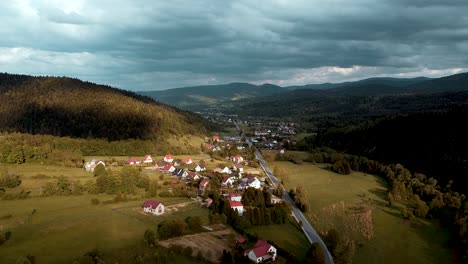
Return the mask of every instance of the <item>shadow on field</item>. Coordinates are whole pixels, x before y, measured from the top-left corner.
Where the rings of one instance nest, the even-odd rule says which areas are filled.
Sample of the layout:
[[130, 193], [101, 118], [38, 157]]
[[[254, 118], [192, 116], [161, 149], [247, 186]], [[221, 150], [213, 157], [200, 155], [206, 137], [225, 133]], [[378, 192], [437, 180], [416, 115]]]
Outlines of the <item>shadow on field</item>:
[[[415, 218], [411, 222], [411, 229], [419, 236], [425, 241], [427, 241], [427, 246], [425, 249], [425, 253], [428, 257], [428, 259], [434, 260], [434, 263], [454, 263], [454, 256], [450, 254], [444, 254], [443, 250], [451, 250], [450, 239], [448, 231], [440, 226], [440, 224], [434, 221], [430, 222]], [[433, 241], [437, 241], [437, 243], [433, 243]]]

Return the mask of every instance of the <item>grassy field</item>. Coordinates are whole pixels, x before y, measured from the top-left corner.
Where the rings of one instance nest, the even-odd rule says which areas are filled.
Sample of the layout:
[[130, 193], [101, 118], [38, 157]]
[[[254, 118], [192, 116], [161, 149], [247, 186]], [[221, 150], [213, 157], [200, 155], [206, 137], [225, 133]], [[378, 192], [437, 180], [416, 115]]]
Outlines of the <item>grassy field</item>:
[[[398, 208], [390, 208], [386, 206], [385, 196], [387, 191], [387, 185], [383, 180], [375, 176], [355, 172], [350, 175], [340, 175], [324, 169], [316, 165], [308, 163], [298, 165], [288, 162], [271, 162], [272, 167], [277, 167], [285, 173], [285, 187], [289, 189], [298, 186], [302, 186], [306, 193], [311, 209], [307, 215], [314, 227], [321, 232], [334, 228], [346, 233], [359, 242], [354, 259], [354, 263], [452, 263], [450, 251], [447, 247], [448, 233], [435, 223], [425, 220], [418, 219], [411, 221], [401, 219]], [[366, 207], [365, 213], [356, 213], [356, 207]]]
[[286, 224], [278, 225], [258, 226], [254, 226], [248, 229], [249, 232], [256, 233], [261, 239], [270, 240], [282, 248], [291, 253], [295, 255], [301, 263], [305, 261], [307, 250], [311, 247], [309, 242], [301, 230], [292, 223], [288, 223]]
[[104, 252], [111, 252], [118, 255], [119, 249], [130, 247], [141, 242], [146, 228], [155, 230], [158, 223], [166, 219], [184, 219], [188, 216], [201, 216], [204, 222], [207, 222], [207, 211], [189, 199], [181, 198], [160, 198], [168, 208], [168, 213], [163, 216], [144, 215], [141, 210], [142, 200], [111, 204], [91, 205], [90, 198], [96, 197], [102, 200], [110, 200], [113, 196], [105, 195], [83, 195], [81, 196], [51, 197], [39, 197], [25, 200], [7, 201], [0, 201], [0, 217], [9, 214], [13, 215], [7, 219], [0, 219], [0, 230], [12, 230], [12, 238], [6, 243], [0, 247], [0, 263], [14, 263], [17, 258], [29, 254], [34, 255], [39, 263], [71, 263], [73, 259], [96, 247]]

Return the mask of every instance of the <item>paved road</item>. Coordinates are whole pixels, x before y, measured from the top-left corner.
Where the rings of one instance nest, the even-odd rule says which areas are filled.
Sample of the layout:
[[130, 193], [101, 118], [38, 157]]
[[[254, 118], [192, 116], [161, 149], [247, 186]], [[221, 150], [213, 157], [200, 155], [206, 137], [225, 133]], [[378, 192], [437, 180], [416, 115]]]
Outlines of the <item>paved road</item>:
[[[297, 221], [302, 223], [302, 229], [308, 239], [311, 243], [318, 242], [324, 248], [325, 263], [330, 264], [334, 264], [333, 258], [320, 237], [310, 224], [301, 211], [296, 207], [294, 202], [286, 191], [283, 188], [283, 199], [288, 202], [291, 206], [293, 215]], [[260, 151], [256, 150], [255, 155], [266, 174], [275, 187], [278, 187], [279, 182], [277, 178], [273, 174], [268, 165], [264, 159]], [[252, 142], [246, 138], [247, 145], [252, 146]], [[241, 129], [237, 123], [235, 123], [237, 129], [240, 133]]]

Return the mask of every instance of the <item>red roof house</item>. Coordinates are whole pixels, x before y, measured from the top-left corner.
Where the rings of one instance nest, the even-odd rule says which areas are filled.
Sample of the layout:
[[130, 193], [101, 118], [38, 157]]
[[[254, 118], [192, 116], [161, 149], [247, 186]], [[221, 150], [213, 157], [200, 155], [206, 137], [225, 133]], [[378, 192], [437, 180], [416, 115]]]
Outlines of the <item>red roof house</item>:
[[173, 161], [174, 160], [172, 155], [171, 154], [167, 154], [163, 159], [165, 162], [172, 163]]
[[148, 200], [144, 202], [143, 205], [144, 212], [150, 213], [156, 215], [160, 215], [164, 213], [165, 209], [164, 205], [161, 202], [153, 200]]
[[153, 160], [151, 156], [152, 155], [147, 154], [149, 155], [146, 155], [143, 159], [143, 163], [147, 163], [146, 164], [154, 162], [153, 161]]
[[256, 263], [260, 263], [265, 261], [270, 260], [274, 261], [277, 255], [276, 248], [271, 245], [265, 241], [263, 240], [259, 240], [254, 246], [253, 248], [249, 249], [244, 252], [244, 256], [249, 256], [247, 257]]
[[241, 217], [243, 214], [243, 212], [244, 208], [242, 203], [238, 201], [235, 201], [229, 200], [230, 205], [231, 209], [237, 210], [238, 213]]

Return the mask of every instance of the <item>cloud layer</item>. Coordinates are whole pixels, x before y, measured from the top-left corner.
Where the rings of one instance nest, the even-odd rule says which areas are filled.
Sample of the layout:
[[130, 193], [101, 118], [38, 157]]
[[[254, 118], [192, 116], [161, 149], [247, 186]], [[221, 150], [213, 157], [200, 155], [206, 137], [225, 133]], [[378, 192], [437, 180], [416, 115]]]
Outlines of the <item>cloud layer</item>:
[[374, 76], [391, 76], [404, 77], [425, 76], [436, 77], [468, 70], [468, 36], [468, 0], [406, 0], [384, 1], [367, 0], [293, 1], [288, 0], [264, 1], [201, 1], [85, 0], [64, 1], [54, 0], [17, 0], [0, 2], [0, 71], [26, 74], [70, 76], [131, 90], [155, 90], [194, 85], [234, 82], [270, 83], [290, 85], [351, 80]]

